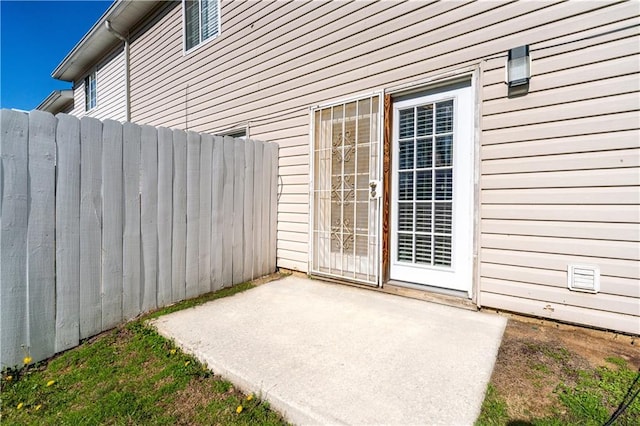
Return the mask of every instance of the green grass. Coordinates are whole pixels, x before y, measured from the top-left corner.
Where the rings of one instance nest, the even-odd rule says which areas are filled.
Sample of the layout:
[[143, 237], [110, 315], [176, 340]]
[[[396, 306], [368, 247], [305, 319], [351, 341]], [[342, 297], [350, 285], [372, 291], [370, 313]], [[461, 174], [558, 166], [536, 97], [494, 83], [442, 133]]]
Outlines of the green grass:
[[[78, 347], [53, 358], [46, 362], [18, 370], [4, 371], [2, 377], [2, 403], [0, 424], [5, 425], [78, 425], [109, 424], [114, 425], [151, 424], [155, 425], [192, 424], [247, 424], [280, 425], [284, 423], [281, 417], [269, 409], [268, 404], [255, 397], [249, 400], [229, 383], [215, 376], [192, 357], [183, 353], [145, 323], [147, 319], [237, 293], [252, 287], [247, 283], [174, 305], [88, 340]], [[236, 412], [238, 405], [244, 407], [240, 414]]]
[[[526, 424], [540, 426], [563, 425], [571, 425], [578, 424], [588, 426], [602, 425], [608, 420], [623, 400], [628, 401], [629, 396], [640, 388], [640, 382], [633, 381], [640, 372], [630, 369], [625, 360], [620, 358], [611, 357], [606, 359], [614, 368], [602, 367], [586, 370], [574, 370], [577, 377], [575, 384], [559, 383], [555, 389], [554, 396], [558, 403], [552, 413], [544, 417], [528, 419], [524, 421], [510, 418], [504, 396], [499, 393], [493, 384], [489, 384], [481, 410], [481, 414], [476, 423], [478, 425], [509, 425]], [[616, 421], [615, 425], [640, 425], [640, 398], [636, 398]], [[570, 354], [565, 350], [560, 350], [552, 353], [547, 351], [546, 355], [558, 361], [564, 361]], [[531, 369], [544, 372], [549, 372], [549, 368], [535, 365]]]
[[489, 383], [486, 393], [484, 402], [483, 402], [481, 414], [476, 424], [478, 424], [490, 426], [506, 424], [509, 419], [507, 411], [507, 406], [503, 398], [501, 398], [493, 384]]

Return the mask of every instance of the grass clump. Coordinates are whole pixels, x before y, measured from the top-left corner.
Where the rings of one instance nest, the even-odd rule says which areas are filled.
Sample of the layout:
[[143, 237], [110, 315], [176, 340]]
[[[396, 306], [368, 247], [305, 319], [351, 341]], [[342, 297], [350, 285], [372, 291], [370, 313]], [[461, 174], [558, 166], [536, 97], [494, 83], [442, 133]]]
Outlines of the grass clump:
[[[180, 424], [258, 424], [277, 425], [284, 424], [283, 419], [258, 398], [249, 399], [228, 382], [216, 376], [197, 360], [183, 352], [145, 323], [146, 319], [246, 290], [251, 284], [241, 285], [174, 305], [90, 339], [79, 346], [45, 362], [20, 369], [19, 376], [12, 370], [3, 371], [1, 384], [2, 400], [0, 424], [6, 425], [140, 424], [167, 425]], [[237, 407], [243, 405], [243, 409], [237, 413]]]
[[[501, 347], [492, 379], [488, 386], [477, 425], [532, 425], [539, 426], [572, 425], [605, 425], [619, 410], [620, 412], [613, 425], [640, 425], [640, 397], [633, 398], [640, 390], [640, 372], [626, 360], [617, 356], [602, 356], [589, 362], [578, 353], [566, 348], [558, 341], [540, 341], [519, 335], [518, 338], [506, 339]], [[621, 406], [628, 403], [626, 410], [620, 410]]]
[[507, 404], [498, 392], [493, 384], [489, 383], [483, 404], [482, 406], [480, 415], [476, 423], [482, 425], [492, 426], [505, 424], [509, 418], [507, 410]]
[[[640, 389], [640, 384], [635, 379], [640, 373], [629, 369], [625, 361], [618, 358], [614, 363], [610, 357], [606, 360], [615, 364], [618, 368], [599, 367], [595, 370], [579, 371], [576, 385], [572, 387], [560, 384], [556, 391], [560, 400], [567, 409], [566, 418], [568, 422], [578, 422], [584, 425], [601, 425], [607, 422], [617, 407], [624, 401], [629, 401], [631, 396]], [[636, 397], [618, 419], [616, 424], [640, 424], [640, 398]]]

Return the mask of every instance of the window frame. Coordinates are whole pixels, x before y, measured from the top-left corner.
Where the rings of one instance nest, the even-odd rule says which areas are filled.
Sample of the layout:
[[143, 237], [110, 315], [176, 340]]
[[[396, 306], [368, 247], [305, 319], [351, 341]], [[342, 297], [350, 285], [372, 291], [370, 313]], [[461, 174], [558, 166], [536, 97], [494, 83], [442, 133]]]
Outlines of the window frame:
[[[198, 2], [198, 42], [191, 47], [187, 47], [187, 25], [186, 0], [182, 0], [183, 47], [183, 55], [186, 55], [196, 50], [215, 39], [221, 35], [221, 0], [194, 0]], [[202, 37], [202, 1], [210, 1], [214, 2], [217, 8], [217, 27], [212, 35], [203, 40]]]
[[[84, 77], [84, 86], [85, 108], [85, 112], [91, 111], [97, 107], [97, 95], [98, 91], [97, 72], [98, 71], [94, 70]], [[91, 88], [91, 84], [92, 80], [94, 83], [94, 98], [92, 103]]]
[[248, 123], [245, 125], [231, 128], [221, 131], [215, 133], [216, 136], [227, 136], [232, 137], [235, 139], [239, 139], [248, 140]]

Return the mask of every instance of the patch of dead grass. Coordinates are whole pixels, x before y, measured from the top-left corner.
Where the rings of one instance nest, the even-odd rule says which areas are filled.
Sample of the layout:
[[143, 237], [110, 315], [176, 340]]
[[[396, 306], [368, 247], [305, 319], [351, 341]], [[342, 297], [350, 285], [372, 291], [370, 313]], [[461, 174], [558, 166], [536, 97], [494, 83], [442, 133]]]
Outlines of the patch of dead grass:
[[[180, 390], [175, 393], [175, 397], [170, 404], [166, 404], [160, 403], [169, 415], [173, 416], [176, 420], [176, 424], [181, 425], [188, 425], [197, 424], [197, 413], [193, 407], [207, 407], [212, 401], [225, 401], [234, 397], [241, 402], [243, 394], [232, 386], [225, 392], [217, 392], [212, 389], [212, 382], [216, 380], [222, 380], [217, 375], [205, 378], [196, 378], [190, 381], [185, 388]], [[221, 412], [222, 418], [233, 414], [234, 407], [230, 405]]]
[[600, 366], [615, 367], [606, 358], [617, 357], [624, 359], [632, 369], [640, 368], [640, 353], [637, 346], [637, 338], [613, 333], [591, 330], [539, 320], [511, 318], [508, 322], [499, 351], [491, 381], [500, 395], [504, 398], [510, 418], [527, 419], [548, 417], [556, 413], [562, 413], [563, 409], [553, 392], [560, 383], [575, 385], [577, 378], [577, 371], [596, 368]]

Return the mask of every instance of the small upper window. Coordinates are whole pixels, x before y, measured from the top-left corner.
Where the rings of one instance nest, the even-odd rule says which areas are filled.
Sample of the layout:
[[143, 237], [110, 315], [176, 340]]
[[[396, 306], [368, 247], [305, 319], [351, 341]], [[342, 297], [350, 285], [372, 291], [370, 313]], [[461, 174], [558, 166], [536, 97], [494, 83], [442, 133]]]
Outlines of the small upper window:
[[216, 37], [220, 32], [220, 7], [219, 0], [183, 0], [183, 8], [185, 24], [185, 50], [189, 50], [197, 46], [207, 40]]
[[97, 103], [97, 94], [96, 75], [95, 71], [86, 77], [84, 82], [85, 86], [84, 85], [85, 91], [85, 110], [88, 111], [96, 107]]

